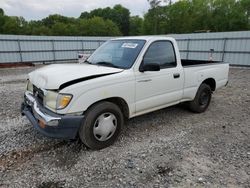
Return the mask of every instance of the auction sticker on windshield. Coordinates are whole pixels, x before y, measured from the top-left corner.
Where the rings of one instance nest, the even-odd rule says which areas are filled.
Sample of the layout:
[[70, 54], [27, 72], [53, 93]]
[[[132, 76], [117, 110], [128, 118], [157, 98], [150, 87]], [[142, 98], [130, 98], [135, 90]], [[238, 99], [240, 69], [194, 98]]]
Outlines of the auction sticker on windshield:
[[139, 45], [137, 43], [123, 43], [122, 48], [135, 48]]

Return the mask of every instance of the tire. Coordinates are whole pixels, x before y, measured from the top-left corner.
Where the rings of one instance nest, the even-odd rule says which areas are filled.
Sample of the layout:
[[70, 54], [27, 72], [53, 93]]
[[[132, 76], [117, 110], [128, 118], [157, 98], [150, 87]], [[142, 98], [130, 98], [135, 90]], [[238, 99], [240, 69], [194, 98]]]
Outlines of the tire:
[[189, 102], [189, 109], [194, 112], [197, 113], [201, 113], [205, 111], [208, 107], [210, 103], [212, 95], [212, 93], [211, 89], [209, 85], [202, 83], [199, 88], [193, 101]]
[[119, 135], [123, 127], [124, 123], [124, 118], [120, 108], [115, 104], [110, 102], [100, 102], [94, 105], [88, 109], [85, 115], [85, 117], [79, 131], [79, 136], [82, 142], [88, 147], [94, 150], [98, 150], [107, 147], [111, 145], [115, 142]]

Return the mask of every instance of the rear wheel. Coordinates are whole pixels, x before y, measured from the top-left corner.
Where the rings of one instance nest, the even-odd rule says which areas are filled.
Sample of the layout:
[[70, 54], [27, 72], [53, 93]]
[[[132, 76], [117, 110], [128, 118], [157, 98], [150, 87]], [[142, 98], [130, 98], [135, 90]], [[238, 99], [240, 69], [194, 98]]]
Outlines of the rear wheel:
[[212, 93], [211, 89], [209, 85], [203, 83], [199, 88], [196, 95], [194, 100], [190, 102], [189, 103], [189, 109], [194, 112], [199, 113], [201, 113], [205, 111], [208, 107], [210, 103], [211, 99]]
[[122, 113], [119, 107], [113, 103], [104, 101], [106, 102], [101, 102], [94, 105], [86, 112], [84, 120], [81, 127], [79, 131], [79, 136], [82, 142], [88, 147], [92, 149], [101, 149], [109, 146], [113, 144], [119, 135], [123, 126], [124, 122], [123, 114]]

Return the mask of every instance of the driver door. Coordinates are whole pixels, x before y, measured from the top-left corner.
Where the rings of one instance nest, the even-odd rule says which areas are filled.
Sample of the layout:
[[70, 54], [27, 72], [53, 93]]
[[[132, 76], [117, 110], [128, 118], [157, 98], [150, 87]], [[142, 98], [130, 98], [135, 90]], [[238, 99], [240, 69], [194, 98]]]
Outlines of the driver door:
[[157, 41], [152, 43], [145, 54], [141, 66], [146, 64], [157, 63], [160, 65], [160, 71], [151, 71], [139, 72], [141, 71], [136, 72], [136, 114], [144, 111], [149, 111], [173, 104], [178, 103], [181, 99], [183, 90], [182, 86], [184, 81], [183, 71], [181, 65], [177, 66], [177, 63], [175, 54], [174, 47], [171, 41], [163, 40], [165, 41]]

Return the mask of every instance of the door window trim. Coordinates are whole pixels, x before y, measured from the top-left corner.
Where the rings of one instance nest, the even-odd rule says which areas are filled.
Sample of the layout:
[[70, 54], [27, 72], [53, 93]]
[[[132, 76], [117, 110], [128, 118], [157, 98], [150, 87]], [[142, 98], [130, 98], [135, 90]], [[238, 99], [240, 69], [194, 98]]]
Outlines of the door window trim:
[[172, 41], [168, 40], [156, 40], [158, 41], [153, 41], [148, 47], [145, 52], [143, 56], [142, 61], [140, 65], [138, 70], [140, 70], [141, 66], [145, 65], [144, 64], [144, 58], [148, 51], [152, 44], [153, 45], [154, 43], [161, 42], [168, 42], [172, 45], [174, 53], [175, 63], [176, 63], [175, 66], [160, 68], [162, 69], [173, 68], [177, 67], [177, 61], [175, 48]]

